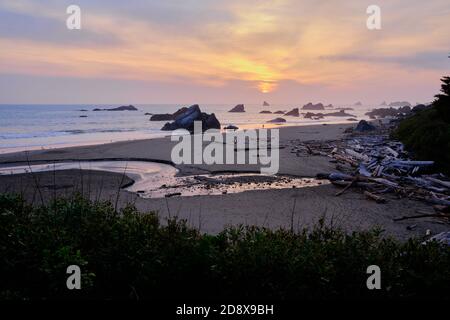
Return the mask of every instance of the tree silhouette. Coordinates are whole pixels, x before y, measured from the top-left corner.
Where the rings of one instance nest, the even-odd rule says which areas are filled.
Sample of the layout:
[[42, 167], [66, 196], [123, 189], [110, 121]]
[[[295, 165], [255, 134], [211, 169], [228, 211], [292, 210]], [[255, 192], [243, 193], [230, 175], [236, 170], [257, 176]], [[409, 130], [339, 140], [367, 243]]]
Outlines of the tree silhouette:
[[436, 100], [433, 103], [433, 104], [437, 111], [439, 116], [444, 120], [447, 122], [450, 122], [450, 77], [446, 76], [441, 79], [442, 83], [441, 87], [441, 91], [442, 93], [435, 96]]

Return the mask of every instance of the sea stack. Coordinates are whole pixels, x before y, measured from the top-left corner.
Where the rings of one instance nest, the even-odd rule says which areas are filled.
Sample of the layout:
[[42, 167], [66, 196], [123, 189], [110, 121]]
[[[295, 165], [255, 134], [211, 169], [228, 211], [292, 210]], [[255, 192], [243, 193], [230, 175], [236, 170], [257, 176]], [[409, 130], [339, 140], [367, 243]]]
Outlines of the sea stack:
[[295, 108], [285, 114], [285, 116], [292, 116], [299, 117], [299, 109], [297, 108]]
[[302, 110], [325, 110], [325, 108], [323, 104], [321, 103], [315, 104], [309, 103], [305, 105], [302, 108]]
[[194, 130], [194, 121], [201, 121], [202, 125], [202, 132], [211, 129], [220, 129], [221, 127], [220, 123], [216, 117], [214, 113], [210, 114], [205, 113], [201, 111], [198, 105], [193, 105], [188, 108], [184, 107], [174, 113], [175, 117], [175, 121], [166, 123], [161, 130], [170, 131], [180, 129], [185, 129], [192, 133]]
[[245, 108], [243, 104], [239, 104], [235, 106], [235, 107], [228, 111], [229, 112], [245, 112]]

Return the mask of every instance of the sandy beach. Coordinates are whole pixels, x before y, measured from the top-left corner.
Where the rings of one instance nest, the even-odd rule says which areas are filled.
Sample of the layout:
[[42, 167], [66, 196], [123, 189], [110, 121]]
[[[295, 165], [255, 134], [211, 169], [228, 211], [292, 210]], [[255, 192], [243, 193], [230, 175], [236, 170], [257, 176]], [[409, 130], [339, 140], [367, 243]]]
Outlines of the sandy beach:
[[[339, 197], [335, 196], [338, 188], [330, 184], [313, 187], [249, 191], [231, 194], [193, 196], [150, 199], [142, 198], [138, 194], [124, 190], [125, 186], [132, 184], [133, 180], [123, 174], [99, 171], [66, 170], [62, 171], [0, 176], [0, 192], [18, 192], [24, 194], [29, 201], [40, 202], [42, 197], [45, 201], [53, 197], [69, 195], [75, 190], [95, 200], [109, 200], [121, 207], [130, 202], [143, 212], [157, 211], [162, 219], [176, 216], [187, 221], [189, 225], [208, 233], [218, 233], [225, 227], [231, 225], [254, 225], [272, 228], [287, 228], [296, 230], [305, 226], [312, 226], [322, 218], [327, 222], [343, 228], [348, 231], [363, 230], [378, 226], [384, 230], [386, 235], [404, 239], [415, 236], [422, 237], [429, 228], [432, 234], [438, 233], [446, 230], [446, 226], [432, 218], [409, 220], [394, 222], [393, 218], [413, 215], [419, 209], [427, 210], [430, 206], [422, 202], [406, 199], [397, 199], [392, 196], [387, 203], [381, 204], [367, 199], [360, 191], [350, 190]], [[46, 163], [66, 161], [114, 160], [145, 161], [171, 164], [171, 151], [175, 142], [171, 142], [169, 137], [152, 139], [120, 142], [100, 145], [35, 151], [0, 155], [0, 166]], [[355, 124], [333, 124], [312, 126], [280, 127], [280, 169], [278, 175], [313, 178], [319, 173], [333, 172], [336, 166], [327, 156], [316, 156], [298, 157], [291, 149], [294, 141], [329, 141], [340, 140], [344, 135], [344, 130]], [[252, 172], [259, 173], [259, 168], [254, 165], [177, 165], [178, 175], [185, 176], [209, 173], [238, 172]], [[412, 230], [407, 229], [411, 225], [416, 225]]]

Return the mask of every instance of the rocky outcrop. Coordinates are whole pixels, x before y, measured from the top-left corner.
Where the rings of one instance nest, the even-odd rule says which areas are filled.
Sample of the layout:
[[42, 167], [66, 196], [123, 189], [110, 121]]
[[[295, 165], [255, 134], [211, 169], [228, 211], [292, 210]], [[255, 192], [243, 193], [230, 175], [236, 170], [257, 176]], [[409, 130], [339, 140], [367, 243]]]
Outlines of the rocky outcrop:
[[379, 105], [383, 106], [387, 106], [387, 105], [386, 101], [384, 101]]
[[268, 102], [264, 101], [263, 104], [263, 106], [270, 106], [270, 104]]
[[92, 110], [94, 111], [138, 111], [138, 109], [132, 105], [127, 105], [129, 106], [122, 106], [114, 108], [106, 109], [102, 109], [96, 108]]
[[295, 108], [285, 114], [285, 116], [292, 116], [299, 117], [299, 109], [297, 108]]
[[356, 128], [355, 127], [355, 131], [359, 132], [363, 132], [376, 130], [376, 127], [369, 123], [365, 120], [361, 120], [358, 124]]
[[340, 108], [335, 108], [335, 110], [340, 110], [349, 111], [353, 111], [354, 109], [355, 108], [347, 107], [338, 107]]
[[396, 117], [408, 115], [411, 111], [411, 109], [408, 105], [403, 107], [399, 108], [398, 109], [390, 107], [391, 108], [378, 108], [366, 113], [371, 119], [381, 118], [392, 117]]
[[302, 110], [324, 110], [325, 108], [323, 104], [321, 103], [315, 104], [309, 103], [305, 105], [302, 108]]
[[188, 109], [187, 107], [183, 107], [181, 108], [172, 114], [155, 114], [151, 116], [150, 121], [169, 121], [174, 120], [180, 115], [187, 111]]
[[391, 102], [389, 105], [391, 107], [402, 107], [407, 106], [412, 107], [412, 106], [409, 102], [405, 101], [399, 101], [395, 102]]
[[318, 113], [306, 112], [308, 113], [304, 114], [304, 118], [315, 120], [323, 119], [324, 118], [324, 114], [322, 113]]
[[208, 114], [201, 111], [198, 105], [194, 105], [187, 108], [182, 108], [173, 114], [175, 121], [170, 123], [166, 123], [161, 130], [170, 131], [180, 129], [186, 129], [192, 133], [194, 130], [194, 121], [202, 121], [202, 130], [205, 131], [211, 129], [220, 129], [221, 127], [220, 123], [214, 114]]
[[243, 104], [239, 104], [235, 106], [235, 107], [228, 111], [229, 112], [245, 112], [245, 108]]
[[280, 110], [273, 113], [274, 114], [284, 114], [287, 112], [285, 111]]
[[324, 114], [324, 116], [328, 116], [341, 117], [356, 117], [356, 116], [345, 112], [344, 110], [339, 110], [341, 111], [330, 113]]
[[223, 128], [226, 130], [238, 130], [239, 128], [237, 126], [231, 125], [229, 125]]
[[285, 119], [281, 118], [277, 118], [267, 121], [267, 123], [285, 123], [286, 121]]
[[267, 110], [264, 110], [258, 113], [262, 114], [272, 114], [272, 112]]
[[151, 116], [150, 121], [167, 121], [174, 120], [175, 118], [173, 114], [155, 114]]

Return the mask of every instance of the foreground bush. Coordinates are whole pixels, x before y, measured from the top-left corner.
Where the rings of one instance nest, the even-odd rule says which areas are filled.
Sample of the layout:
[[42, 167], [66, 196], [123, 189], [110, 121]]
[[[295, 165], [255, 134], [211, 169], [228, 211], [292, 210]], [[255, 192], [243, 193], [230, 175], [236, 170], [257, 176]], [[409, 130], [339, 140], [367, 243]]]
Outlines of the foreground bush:
[[[320, 224], [309, 232], [272, 231], [258, 228], [230, 228], [215, 236], [200, 234], [181, 221], [171, 220], [162, 226], [155, 214], [140, 214], [131, 206], [117, 214], [110, 203], [93, 203], [78, 197], [71, 200], [60, 200], [46, 207], [30, 207], [20, 197], [0, 195], [0, 299], [57, 299], [90, 298], [114, 299], [177, 298], [191, 299], [246, 298], [302, 299], [318, 298], [386, 298], [450, 297], [450, 250], [433, 242], [423, 246], [417, 239], [403, 243], [381, 237], [379, 231], [361, 232], [348, 235], [339, 230]], [[82, 270], [82, 290], [66, 290], [66, 267], [73, 264], [79, 265]], [[369, 291], [366, 286], [366, 268], [373, 264], [380, 266], [382, 273], [382, 290]]]

